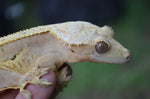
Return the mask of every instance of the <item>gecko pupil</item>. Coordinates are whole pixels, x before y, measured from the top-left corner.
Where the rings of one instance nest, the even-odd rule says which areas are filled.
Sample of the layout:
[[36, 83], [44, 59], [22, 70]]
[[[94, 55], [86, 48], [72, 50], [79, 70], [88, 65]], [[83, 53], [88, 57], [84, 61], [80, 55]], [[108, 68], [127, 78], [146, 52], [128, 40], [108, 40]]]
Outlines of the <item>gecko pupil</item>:
[[95, 47], [96, 51], [101, 54], [104, 53], [105, 53], [110, 49], [109, 45], [105, 42], [104, 41], [101, 41], [97, 42], [97, 43]]

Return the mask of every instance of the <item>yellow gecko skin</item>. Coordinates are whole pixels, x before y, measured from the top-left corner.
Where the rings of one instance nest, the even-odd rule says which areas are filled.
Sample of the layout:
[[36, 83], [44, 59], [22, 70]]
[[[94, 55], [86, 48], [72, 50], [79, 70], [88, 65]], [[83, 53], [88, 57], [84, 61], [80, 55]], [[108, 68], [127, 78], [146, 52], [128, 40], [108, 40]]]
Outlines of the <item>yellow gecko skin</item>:
[[50, 69], [56, 72], [57, 78], [57, 90], [59, 90], [65, 86], [67, 82], [71, 79], [71, 73], [70, 67], [65, 63], [84, 62], [88, 62], [109, 63], [120, 64], [128, 62], [130, 59], [130, 54], [128, 50], [115, 40], [113, 38], [113, 31], [110, 27], [106, 26], [102, 27], [99, 27], [88, 22], [78, 21], [73, 22], [68, 22], [43, 26], [36, 27], [22, 31], [0, 38], [0, 91], [8, 89], [20, 89], [20, 91], [26, 99], [32, 99], [32, 95], [29, 91], [24, 89], [27, 84], [30, 83], [34, 84], [38, 86], [46, 87], [52, 84], [44, 79], [40, 79], [40, 77], [47, 73]]

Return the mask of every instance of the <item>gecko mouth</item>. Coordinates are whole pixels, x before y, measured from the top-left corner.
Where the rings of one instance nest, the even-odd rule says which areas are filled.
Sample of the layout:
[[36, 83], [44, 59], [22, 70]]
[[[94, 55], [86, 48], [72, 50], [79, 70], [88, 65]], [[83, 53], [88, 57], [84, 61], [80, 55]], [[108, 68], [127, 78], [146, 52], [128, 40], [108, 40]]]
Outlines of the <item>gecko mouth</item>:
[[110, 58], [106, 59], [98, 57], [96, 57], [93, 55], [91, 55], [91, 58], [96, 60], [94, 61], [100, 63], [98, 62], [102, 63], [106, 63], [117, 64], [124, 64], [129, 62], [130, 60], [130, 56], [127, 56], [127, 57], [123, 59], [114, 58], [108, 59]]

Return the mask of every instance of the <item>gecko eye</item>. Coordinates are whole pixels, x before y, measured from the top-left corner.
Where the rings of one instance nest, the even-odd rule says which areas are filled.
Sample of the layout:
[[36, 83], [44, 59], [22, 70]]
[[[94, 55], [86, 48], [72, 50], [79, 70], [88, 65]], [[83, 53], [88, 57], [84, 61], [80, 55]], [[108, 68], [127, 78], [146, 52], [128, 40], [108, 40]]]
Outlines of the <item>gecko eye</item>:
[[107, 43], [103, 41], [99, 41], [99, 43], [98, 41], [95, 47], [96, 51], [101, 54], [104, 53], [105, 53], [110, 49], [110, 45]]

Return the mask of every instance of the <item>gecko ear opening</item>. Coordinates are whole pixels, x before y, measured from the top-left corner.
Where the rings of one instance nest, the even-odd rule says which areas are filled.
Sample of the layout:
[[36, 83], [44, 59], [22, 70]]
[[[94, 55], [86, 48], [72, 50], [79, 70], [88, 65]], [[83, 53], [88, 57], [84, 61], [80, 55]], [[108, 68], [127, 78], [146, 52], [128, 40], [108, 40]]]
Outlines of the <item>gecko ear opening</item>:
[[100, 54], [105, 53], [110, 50], [111, 46], [110, 48], [110, 44], [104, 41], [100, 41], [96, 43], [98, 44], [95, 45], [95, 50]]

